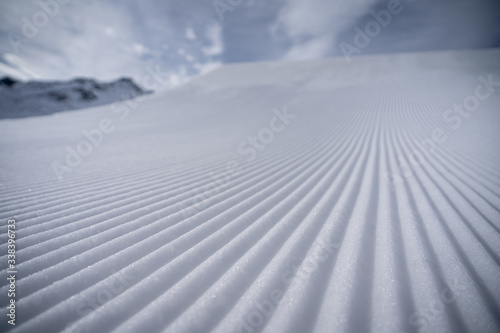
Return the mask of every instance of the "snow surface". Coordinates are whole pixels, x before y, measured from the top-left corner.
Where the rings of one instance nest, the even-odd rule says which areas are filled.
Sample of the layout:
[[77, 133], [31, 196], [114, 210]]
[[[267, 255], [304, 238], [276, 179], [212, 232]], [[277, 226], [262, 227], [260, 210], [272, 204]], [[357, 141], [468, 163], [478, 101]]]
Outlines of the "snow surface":
[[[500, 82], [500, 48], [492, 50], [362, 56], [348, 65], [343, 58], [297, 63], [256, 63], [225, 66], [172, 91], [151, 95], [118, 111], [106, 106], [40, 117], [0, 120], [1, 219], [15, 218], [17, 229], [16, 327], [6, 324], [7, 282], [2, 278], [0, 331], [25, 332], [353, 332], [500, 332], [500, 86], [483, 87], [481, 79]], [[66, 164], [67, 146], [74, 150], [85, 137], [82, 131], [97, 129], [106, 117], [113, 121], [113, 130], [103, 134], [102, 142], [58, 178], [52, 163]], [[0, 263], [4, 269], [7, 262], [7, 228], [2, 221]], [[454, 104], [465, 105], [474, 111], [451, 112]], [[261, 136], [255, 149], [248, 140]]]

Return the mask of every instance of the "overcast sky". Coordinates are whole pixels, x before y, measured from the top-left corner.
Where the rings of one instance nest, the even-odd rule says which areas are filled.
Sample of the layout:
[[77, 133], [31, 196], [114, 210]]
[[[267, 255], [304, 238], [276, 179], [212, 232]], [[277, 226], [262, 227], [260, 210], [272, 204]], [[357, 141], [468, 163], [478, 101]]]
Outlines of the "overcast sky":
[[[150, 71], [159, 71], [166, 82], [162, 87], [168, 88], [225, 63], [271, 60], [275, 61], [315, 59], [342, 55], [341, 45], [352, 45], [358, 54], [494, 47], [500, 46], [500, 0], [401, 0], [398, 6], [394, 1], [362, 0], [108, 0], [42, 0], [0, 0], [0, 30], [3, 39], [0, 45], [0, 75], [9, 75], [23, 79], [65, 79], [82, 76], [110, 80], [125, 76], [133, 77], [139, 82]], [[394, 12], [385, 27], [378, 24], [380, 31], [374, 30], [368, 46], [356, 47], [354, 38], [357, 28], [364, 30], [368, 22], [375, 21], [373, 12], [387, 11], [392, 8]]]

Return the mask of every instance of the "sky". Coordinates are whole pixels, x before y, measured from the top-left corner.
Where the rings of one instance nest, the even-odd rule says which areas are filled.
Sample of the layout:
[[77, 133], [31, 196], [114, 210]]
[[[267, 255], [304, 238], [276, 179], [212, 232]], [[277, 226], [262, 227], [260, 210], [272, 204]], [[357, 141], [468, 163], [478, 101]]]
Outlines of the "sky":
[[107, 82], [125, 76], [140, 82], [149, 73], [153, 72], [162, 79], [160, 89], [167, 89], [228, 63], [263, 61], [297, 61], [339, 56], [349, 57], [364, 54], [500, 47], [500, 0], [494, 0], [215, 0], [0, 0], [0, 75], [8, 75], [20, 79], [56, 80], [90, 76]]

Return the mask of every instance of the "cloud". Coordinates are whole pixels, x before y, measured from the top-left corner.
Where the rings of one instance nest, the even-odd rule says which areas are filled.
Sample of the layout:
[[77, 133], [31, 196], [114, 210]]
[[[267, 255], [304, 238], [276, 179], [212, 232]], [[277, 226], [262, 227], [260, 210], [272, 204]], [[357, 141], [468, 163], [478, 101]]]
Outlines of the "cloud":
[[105, 30], [105, 34], [110, 37], [115, 37], [116, 35], [116, 34], [113, 28], [109, 27], [106, 27]]
[[270, 31], [275, 34], [280, 33], [284, 33], [291, 41], [291, 46], [285, 54], [283, 59], [292, 60], [299, 60], [320, 58], [330, 55], [338, 42], [338, 37], [343, 30], [367, 12], [375, 2], [375, 0], [359, 0], [355, 2], [351, 0], [311, 0], [307, 1], [299, 0], [287, 0], [280, 12], [275, 23], [271, 27]]
[[[144, 70], [143, 56], [150, 55], [150, 51], [143, 41], [136, 42], [141, 39], [130, 19], [128, 8], [104, 2], [89, 1], [84, 4], [79, 2], [71, 2], [59, 8], [59, 12], [55, 15], [44, 25], [39, 27], [36, 35], [20, 45], [17, 53], [7, 45], [1, 45], [0, 50], [0, 55], [7, 65], [20, 67], [18, 60], [14, 65], [11, 57], [7, 54], [14, 54], [26, 64], [22, 69], [26, 72], [27, 68], [44, 78], [51, 79], [66, 79], [77, 76], [91, 76], [105, 80], [114, 79], [121, 76], [131, 76], [139, 79]], [[21, 24], [24, 17], [32, 17], [34, 13], [42, 11], [38, 5], [34, 4], [30, 7], [15, 7], [16, 11], [2, 15], [14, 15], [16, 24], [4, 26], [0, 24], [1, 32], [8, 31], [22, 35]]]
[[185, 34], [187, 39], [190, 40], [195, 40], [197, 38], [195, 33], [194, 33], [193, 29], [189, 27], [188, 29], [187, 27]]
[[[191, 77], [225, 63], [271, 60], [306, 60], [339, 55], [339, 42], [352, 42], [354, 26], [363, 26], [370, 17], [370, 9], [379, 10], [386, 7], [388, 0], [288, 0], [262, 1], [247, 0], [230, 12], [226, 12], [224, 23], [219, 22], [211, 1], [185, 0], [180, 2], [151, 0], [144, 0], [139, 3], [135, 0], [105, 1], [98, 0], [70, 1], [60, 6], [58, 14], [50, 18], [43, 27], [39, 27], [35, 37], [22, 39], [17, 51], [7, 37], [10, 32], [22, 37], [23, 16], [30, 20], [42, 9], [38, 1], [0, 1], [0, 35], [4, 35], [4, 43], [0, 43], [0, 71], [23, 79], [37, 75], [45, 79], [67, 79], [77, 76], [88, 76], [103, 80], [109, 80], [124, 76], [132, 77], [139, 82], [145, 74], [145, 67], [159, 65], [163, 68], [178, 69], [184, 66], [185, 73], [174, 71], [173, 83], [182, 81], [184, 77]], [[362, 52], [375, 53], [500, 46], [500, 7], [497, 0], [400, 0], [405, 10]]]
[[211, 44], [209, 47], [202, 48], [202, 52], [207, 56], [213, 56], [222, 54], [224, 50], [223, 42], [222, 37], [222, 29], [221, 25], [217, 23], [214, 23], [207, 27], [207, 31], [206, 36]]
[[3, 57], [7, 64], [0, 63], [0, 71], [2, 71], [9, 75], [22, 79], [39, 79], [40, 75], [30, 68], [29, 64], [26, 63], [23, 59], [18, 56], [14, 54], [6, 53]]
[[195, 60], [193, 56], [185, 51], [183, 48], [179, 48], [181, 49], [178, 49], [178, 54], [182, 56], [185, 59], [190, 62], [193, 62]]
[[150, 50], [143, 45], [139, 43], [135, 43], [132, 45], [134, 50], [137, 54], [137, 55], [142, 56], [146, 54], [150, 54]]
[[[125, 76], [132, 77], [139, 83], [145, 74], [148, 66], [171, 69], [167, 85], [160, 87], [175, 86], [189, 78], [214, 67], [224, 51], [222, 27], [212, 19], [214, 15], [212, 6], [192, 6], [198, 0], [186, 0], [181, 5], [151, 0], [141, 1], [140, 5], [132, 0], [125, 0], [118, 2], [106, 2], [95, 0], [89, 0], [84, 2], [71, 2], [59, 7], [59, 13], [54, 16], [31, 38], [24, 38], [18, 50], [14, 50], [8, 41], [0, 44], [0, 74], [4, 73], [22, 79], [38, 77], [45, 79], [67, 79], [80, 76], [94, 77], [101, 80], [110, 80]], [[5, 36], [10, 32], [22, 37], [22, 17], [30, 18], [43, 9], [36, 3], [21, 2], [0, 2], [0, 34]], [[194, 66], [195, 62], [202, 65]]]
[[[373, 53], [406, 52], [438, 50], [481, 48], [499, 46], [500, 38], [500, 3], [496, 0], [460, 0], [448, 1], [426, 0], [413, 1], [409, 0], [401, 0], [401, 12], [393, 16], [389, 25], [383, 28], [380, 34], [363, 50], [364, 54]], [[352, 25], [345, 33], [342, 40], [352, 44], [355, 25], [363, 30], [367, 22], [375, 18], [371, 14], [367, 14]], [[372, 8], [376, 11], [387, 9], [388, 0], [379, 0], [377, 5]]]
[[323, 57], [329, 53], [331, 49], [333, 40], [329, 33], [323, 35], [305, 42], [299, 43], [295, 45], [285, 54], [284, 59], [287, 60], [304, 60], [315, 59]]
[[195, 68], [199, 71], [200, 74], [204, 74], [214, 70], [215, 69], [221, 66], [223, 64], [220, 62], [209, 62], [205, 63], [196, 63], [192, 66]]
[[27, 74], [21, 70], [18, 69], [11, 65], [7, 65], [0, 61], [0, 76], [8, 76], [19, 79], [24, 80], [33, 79], [33, 76]]

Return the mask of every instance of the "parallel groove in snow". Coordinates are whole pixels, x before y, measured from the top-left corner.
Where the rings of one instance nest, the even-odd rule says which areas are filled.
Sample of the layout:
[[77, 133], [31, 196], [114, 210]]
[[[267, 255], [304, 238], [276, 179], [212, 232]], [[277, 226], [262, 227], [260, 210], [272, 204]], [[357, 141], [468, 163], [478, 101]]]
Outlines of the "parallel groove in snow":
[[[132, 116], [135, 120], [121, 123], [83, 163], [59, 182], [50, 168], [50, 156], [60, 159], [65, 145], [80, 141], [78, 122], [92, 124], [110, 113], [106, 108], [63, 114], [56, 118], [39, 118], [0, 122], [0, 134], [11, 142], [32, 122], [46, 130], [32, 131], [23, 142], [47, 139], [43, 152], [15, 143], [13, 150], [20, 167], [2, 161], [2, 191], [0, 195], [2, 219], [17, 218], [17, 324], [13, 329], [1, 321], [0, 329], [8, 328], [15, 332], [211, 332], [419, 332], [495, 332], [500, 330], [500, 186], [499, 91], [494, 93], [454, 131], [441, 117], [445, 111], [474, 93], [478, 75], [500, 77], [500, 50], [474, 51], [462, 58], [446, 53], [399, 55], [393, 65], [385, 56], [361, 57], [348, 66], [341, 59], [277, 66], [259, 64], [225, 67], [177, 90], [144, 100]], [[237, 147], [250, 135], [256, 136], [284, 105], [296, 117], [248, 163]], [[437, 145], [434, 153], [423, 152], [420, 141], [430, 138], [435, 128], [442, 128], [449, 137]], [[239, 78], [251, 68], [255, 69], [245, 81], [221, 87], [220, 76]], [[284, 294], [268, 313], [258, 304], [268, 304], [277, 289]], [[7, 262], [6, 233], [0, 234], [0, 262]], [[442, 293], [454, 285], [457, 297], [447, 304], [440, 299]], [[217, 189], [208, 195], [204, 205], [192, 199], [208, 188]], [[240, 168], [226, 179], [226, 164], [237, 160]], [[451, 66], [437, 70], [428, 69], [425, 64], [438, 60]], [[92, 313], [88, 302], [108, 293]], [[410, 155], [418, 151], [424, 159], [412, 166]], [[30, 160], [39, 156], [46, 164], [32, 166]], [[112, 292], [124, 277], [130, 277], [122, 289]], [[0, 287], [0, 295], [6, 295], [8, 289], [5, 280]], [[253, 102], [268, 109], [256, 109], [246, 103]], [[163, 119], [160, 109], [170, 112]], [[5, 297], [0, 304], [5, 309]]]

